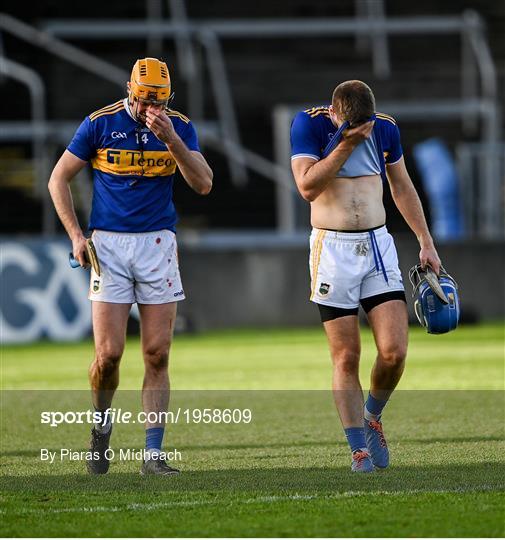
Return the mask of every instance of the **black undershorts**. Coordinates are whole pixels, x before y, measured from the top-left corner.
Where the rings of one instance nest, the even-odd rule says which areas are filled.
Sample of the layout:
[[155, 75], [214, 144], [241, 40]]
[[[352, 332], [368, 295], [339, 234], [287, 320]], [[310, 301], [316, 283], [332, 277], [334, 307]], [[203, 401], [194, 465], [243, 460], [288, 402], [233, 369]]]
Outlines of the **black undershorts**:
[[[383, 303], [393, 300], [401, 300], [406, 302], [405, 292], [397, 290], [380, 294], [366, 298], [360, 300], [360, 303], [365, 312], [368, 313], [375, 307]], [[349, 309], [319, 304], [317, 304], [320, 314], [322, 323], [346, 316], [358, 315], [359, 307]]]

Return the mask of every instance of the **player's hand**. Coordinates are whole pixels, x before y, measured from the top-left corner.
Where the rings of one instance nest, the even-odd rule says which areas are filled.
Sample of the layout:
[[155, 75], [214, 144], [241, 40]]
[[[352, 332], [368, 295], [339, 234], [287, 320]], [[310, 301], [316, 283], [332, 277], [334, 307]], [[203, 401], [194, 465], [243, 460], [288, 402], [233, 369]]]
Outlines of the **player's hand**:
[[85, 236], [81, 234], [82, 235], [76, 237], [72, 239], [72, 253], [75, 259], [80, 263], [81, 267], [86, 268], [90, 266], [86, 259], [86, 240]]
[[370, 136], [374, 127], [375, 121], [370, 121], [362, 124], [354, 128], [347, 129], [342, 132], [343, 142], [345, 144], [352, 145], [350, 146], [355, 147], [358, 145]]
[[428, 264], [438, 276], [440, 271], [441, 261], [435, 248], [433, 245], [428, 246], [422, 246], [419, 255], [421, 266], [424, 270], [426, 267]]
[[162, 142], [166, 144], [171, 144], [176, 140], [177, 136], [171, 120], [163, 110], [158, 110], [154, 108], [149, 108], [146, 113], [146, 125], [153, 134]]

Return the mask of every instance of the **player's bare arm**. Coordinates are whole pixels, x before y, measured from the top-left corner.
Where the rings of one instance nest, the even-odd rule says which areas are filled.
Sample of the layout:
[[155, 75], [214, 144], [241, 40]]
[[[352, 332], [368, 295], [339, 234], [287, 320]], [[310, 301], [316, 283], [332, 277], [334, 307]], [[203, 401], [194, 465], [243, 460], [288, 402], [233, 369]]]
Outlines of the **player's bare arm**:
[[387, 175], [390, 186], [393, 199], [400, 212], [409, 226], [416, 235], [421, 248], [419, 256], [421, 264], [424, 268], [428, 263], [438, 275], [441, 262], [435, 247], [434, 243], [429, 231], [420, 199], [410, 177], [405, 165], [403, 156], [398, 162], [386, 166]]
[[310, 158], [300, 158], [292, 161], [292, 169], [297, 186], [300, 193], [305, 200], [312, 202], [322, 193], [335, 178], [337, 173], [349, 157], [356, 146], [370, 136], [375, 122], [371, 121], [363, 124], [355, 128], [344, 131], [343, 135], [343, 139], [336, 147], [326, 158], [316, 161]]
[[202, 154], [196, 151], [190, 151], [176, 132], [170, 119], [166, 113], [157, 109], [153, 108], [146, 111], [146, 125], [154, 134], [159, 140], [165, 143], [173, 156], [182, 175], [190, 187], [196, 192], [202, 195], [206, 195], [211, 191], [212, 185], [213, 173]]
[[72, 242], [72, 252], [83, 268], [87, 266], [85, 259], [85, 243], [86, 239], [80, 226], [75, 212], [70, 187], [70, 183], [82, 168], [86, 166], [87, 162], [80, 159], [66, 149], [54, 168], [49, 181], [48, 188], [57, 213], [68, 235]]
[[[89, 372], [93, 405], [96, 414], [86, 461], [89, 474], [106, 474], [110, 464], [109, 448], [113, 421], [110, 414], [113, 397], [119, 383], [119, 367], [124, 348], [128, 316], [133, 303], [139, 306], [144, 378], [142, 388], [142, 401], [144, 412], [158, 414], [167, 411], [170, 392], [168, 370], [169, 353], [178, 302], [185, 298], [177, 262], [176, 213], [173, 201], [174, 176], [178, 166], [188, 184], [198, 193], [208, 193], [212, 185], [212, 171], [199, 151], [197, 134], [189, 119], [175, 110], [173, 119], [164, 112], [173, 98], [168, 66], [159, 59], [149, 57], [135, 61], [127, 88], [127, 97], [95, 111], [83, 120], [51, 175], [49, 188], [57, 213], [73, 243], [73, 255], [85, 267], [86, 240], [75, 213], [69, 183], [88, 162], [93, 166], [93, 195], [88, 230], [93, 231], [94, 259], [101, 260], [106, 272], [97, 271], [98, 265], [92, 265], [88, 298], [92, 301], [92, 322], [95, 353]], [[161, 455], [165, 422], [155, 421], [145, 424], [146, 443], [140, 473], [144, 475], [173, 475], [180, 471], [168, 465]], [[149, 130], [156, 136], [147, 136]]]

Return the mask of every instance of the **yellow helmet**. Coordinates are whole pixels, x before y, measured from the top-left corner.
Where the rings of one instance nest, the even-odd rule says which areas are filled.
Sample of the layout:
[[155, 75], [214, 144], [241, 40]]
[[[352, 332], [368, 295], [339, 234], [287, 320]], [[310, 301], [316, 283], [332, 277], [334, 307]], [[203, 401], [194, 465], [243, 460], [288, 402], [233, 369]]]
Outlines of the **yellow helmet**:
[[145, 58], [137, 60], [132, 70], [130, 84], [130, 90], [133, 96], [139, 100], [167, 106], [173, 97], [171, 93], [171, 85], [169, 72], [166, 63], [154, 58]]

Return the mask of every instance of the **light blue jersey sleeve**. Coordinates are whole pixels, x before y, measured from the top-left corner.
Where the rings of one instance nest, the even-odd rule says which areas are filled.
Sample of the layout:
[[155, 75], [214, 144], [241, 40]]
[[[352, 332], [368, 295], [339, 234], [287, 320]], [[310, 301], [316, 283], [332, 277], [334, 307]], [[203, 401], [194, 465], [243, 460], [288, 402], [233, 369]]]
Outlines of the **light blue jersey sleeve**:
[[67, 148], [72, 154], [85, 161], [89, 161], [96, 153], [96, 148], [94, 134], [94, 130], [90, 118], [86, 117], [77, 130]]
[[291, 127], [291, 159], [294, 159], [302, 157], [308, 157], [317, 160], [321, 160], [321, 143], [314, 128], [316, 127], [314, 123], [308, 114], [302, 111], [297, 114], [294, 118]]

